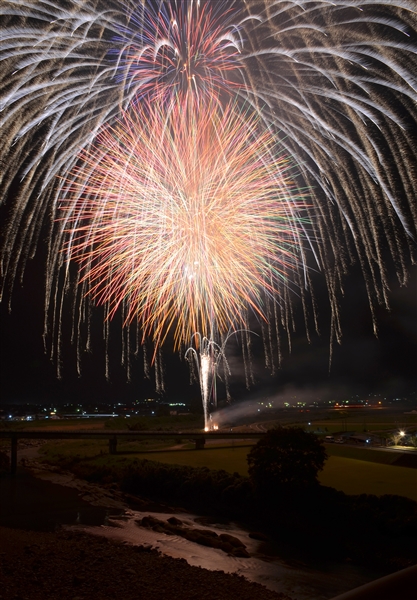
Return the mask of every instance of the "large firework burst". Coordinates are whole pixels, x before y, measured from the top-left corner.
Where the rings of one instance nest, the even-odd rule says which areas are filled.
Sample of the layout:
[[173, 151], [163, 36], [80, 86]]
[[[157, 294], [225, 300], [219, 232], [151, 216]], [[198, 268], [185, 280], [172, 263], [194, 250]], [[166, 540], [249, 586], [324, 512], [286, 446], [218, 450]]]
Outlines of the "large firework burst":
[[[181, 104], [172, 109], [168, 121], [159, 104], [128, 113], [113, 127], [108, 127], [100, 133], [94, 150], [82, 156], [83, 168], [74, 170], [63, 204], [69, 237], [66, 253], [79, 261], [91, 294], [101, 303], [109, 303], [111, 316], [123, 302], [126, 306], [126, 322], [138, 317], [145, 336], [153, 336], [156, 343], [164, 339], [169, 329], [174, 327], [176, 345], [187, 344], [196, 330], [207, 337], [246, 324], [248, 310], [253, 310], [266, 320], [263, 294], [276, 297], [302, 259], [301, 255], [303, 231], [299, 215], [305, 206], [291, 178], [291, 168], [276, 146], [276, 138], [266, 129], [259, 129], [259, 119], [228, 106], [222, 111], [211, 108], [206, 112], [183, 111]], [[85, 168], [90, 174], [86, 183]]]
[[401, 283], [407, 281], [407, 267], [414, 254], [417, 218], [414, 192], [417, 175], [417, 141], [415, 131], [417, 116], [417, 14], [414, 0], [304, 0], [156, 1], [69, 0], [65, 2], [37, 0], [5, 0], [2, 4], [1, 76], [3, 129], [1, 198], [6, 200], [7, 225], [3, 228], [2, 265], [3, 285], [12, 284], [20, 266], [23, 270], [38, 247], [41, 231], [48, 239], [46, 303], [49, 307], [64, 259], [60, 250], [67, 225], [65, 220], [57, 220], [59, 200], [68, 187], [67, 174], [75, 174], [79, 192], [87, 187], [92, 168], [89, 156], [99, 151], [95, 138], [108, 125], [116, 130], [115, 121], [122, 110], [145, 110], [139, 105], [157, 102], [167, 114], [179, 106], [219, 110], [233, 101], [247, 115], [257, 114], [258, 129], [261, 123], [295, 164], [311, 194], [309, 217], [312, 226], [316, 260], [326, 279], [332, 310], [332, 336], [341, 339], [337, 299], [343, 292], [343, 278], [353, 260], [361, 262], [372, 310], [376, 302], [388, 305], [387, 246]]

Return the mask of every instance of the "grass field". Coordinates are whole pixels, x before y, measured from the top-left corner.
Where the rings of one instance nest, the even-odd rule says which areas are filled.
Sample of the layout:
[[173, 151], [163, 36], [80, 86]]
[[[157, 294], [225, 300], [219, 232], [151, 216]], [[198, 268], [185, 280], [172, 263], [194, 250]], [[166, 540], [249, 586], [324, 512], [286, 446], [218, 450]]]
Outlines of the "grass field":
[[[329, 457], [322, 472], [319, 477], [321, 483], [349, 494], [358, 494], [365, 493], [378, 495], [387, 494], [396, 494], [408, 497], [417, 501], [417, 470], [409, 468], [392, 466], [388, 463], [396, 458], [396, 454], [374, 451], [374, 453], [381, 462], [333, 455]], [[145, 457], [165, 463], [198, 466], [205, 466], [211, 469], [223, 469], [231, 473], [236, 472], [242, 475], [247, 475], [247, 466], [246, 457], [250, 447], [207, 448], [203, 451], [188, 450], [190, 451], [160, 452], [141, 457]], [[344, 448], [344, 450], [360, 450], [355, 448]]]
[[203, 451], [192, 449], [188, 450], [168, 451], [156, 452], [151, 455], [146, 455], [142, 454], [137, 456], [171, 464], [188, 465], [198, 467], [205, 467], [218, 470], [222, 469], [232, 473], [236, 472], [242, 475], [248, 475], [246, 458], [251, 446], [250, 445], [236, 446], [207, 447]]
[[[147, 440], [143, 442], [130, 442], [118, 445], [118, 455], [109, 455], [106, 441], [75, 441], [50, 442], [43, 447], [42, 452], [48, 460], [59, 462], [59, 456], [77, 456], [82, 459], [91, 460], [98, 465], [125, 465], [135, 458], [145, 458], [169, 464], [186, 465], [197, 467], [207, 467], [211, 469], [223, 469], [232, 473], [236, 472], [242, 475], [247, 475], [247, 463], [246, 458], [251, 445], [224, 445], [213, 447], [208, 446], [203, 450], [195, 450], [194, 446], [178, 450], [164, 448], [163, 444], [169, 444], [169, 441]], [[327, 445], [329, 457], [319, 478], [322, 484], [350, 494], [396, 494], [408, 497], [417, 501], [417, 470], [405, 467], [392, 466], [392, 462], [398, 457], [398, 453], [351, 447], [347, 446]]]
[[326, 450], [329, 457], [341, 457], [360, 460], [361, 461], [371, 462], [390, 465], [396, 461], [399, 453], [369, 448], [356, 447], [342, 444], [326, 444]]
[[342, 491], [348, 494], [360, 494], [364, 493], [377, 495], [388, 494], [395, 494], [407, 497], [417, 501], [417, 470], [404, 467], [399, 467], [338, 456], [330, 456], [319, 478], [322, 484]]

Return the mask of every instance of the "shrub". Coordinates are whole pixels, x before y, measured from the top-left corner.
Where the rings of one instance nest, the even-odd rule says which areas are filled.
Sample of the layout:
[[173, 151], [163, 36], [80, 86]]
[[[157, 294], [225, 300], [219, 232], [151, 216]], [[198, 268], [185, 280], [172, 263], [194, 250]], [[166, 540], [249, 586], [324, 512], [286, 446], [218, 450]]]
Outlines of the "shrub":
[[301, 490], [318, 484], [317, 476], [319, 471], [323, 469], [324, 463], [327, 457], [323, 443], [314, 434], [307, 432], [298, 427], [286, 428], [276, 427], [268, 431], [251, 450], [248, 455], [249, 475], [256, 491], [261, 495], [269, 495], [281, 492], [285, 489], [287, 493], [294, 489], [297, 493]]

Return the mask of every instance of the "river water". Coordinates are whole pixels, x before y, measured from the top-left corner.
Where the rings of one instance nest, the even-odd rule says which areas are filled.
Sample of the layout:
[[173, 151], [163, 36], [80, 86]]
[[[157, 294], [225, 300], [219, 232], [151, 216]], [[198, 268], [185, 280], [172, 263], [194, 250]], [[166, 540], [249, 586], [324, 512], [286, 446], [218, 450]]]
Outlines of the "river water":
[[[0, 525], [24, 529], [52, 531], [61, 526], [84, 531], [134, 545], [148, 545], [173, 558], [185, 558], [190, 565], [232, 573], [236, 573], [276, 591], [285, 593], [295, 600], [327, 600], [341, 593], [378, 578], [381, 574], [354, 565], [309, 560], [308, 564], [285, 553], [285, 549], [275, 547], [272, 542], [262, 542], [249, 538], [249, 530], [235, 523], [216, 519], [203, 518], [190, 513], [171, 511], [167, 512], [131, 509], [96, 494], [98, 487], [66, 480], [67, 485], [58, 485], [50, 480], [60, 478], [56, 475], [40, 474], [41, 478], [35, 477], [26, 470], [19, 469], [16, 478], [0, 477]], [[148, 514], [165, 521], [173, 515], [182, 521], [185, 526], [210, 529], [218, 534], [227, 533], [239, 538], [246, 546], [251, 558], [240, 558], [229, 556], [222, 551], [197, 544], [175, 535], [168, 535], [138, 526], [137, 521]]]

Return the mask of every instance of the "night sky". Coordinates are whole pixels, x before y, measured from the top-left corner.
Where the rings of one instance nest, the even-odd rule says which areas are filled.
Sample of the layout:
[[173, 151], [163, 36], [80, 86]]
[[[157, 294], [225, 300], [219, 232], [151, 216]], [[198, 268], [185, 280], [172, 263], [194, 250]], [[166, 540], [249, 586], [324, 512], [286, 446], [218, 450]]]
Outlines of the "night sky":
[[[393, 273], [391, 279], [391, 312], [381, 308], [377, 312], [379, 335], [378, 339], [373, 335], [371, 317], [362, 276], [357, 268], [346, 278], [345, 295], [341, 302], [343, 337], [342, 345], [334, 345], [332, 364], [329, 373], [329, 315], [328, 300], [321, 275], [314, 277], [321, 324], [321, 336], [313, 332], [310, 345], [306, 340], [300, 303], [295, 300], [297, 330], [292, 337], [292, 353], [284, 348], [282, 368], [274, 376], [265, 368], [261, 339], [253, 336], [255, 385], [248, 391], [245, 386], [241, 354], [233, 337], [225, 350], [232, 373], [230, 390], [233, 399], [279, 397], [283, 400], [295, 396], [309, 400], [329, 398], [339, 399], [356, 394], [380, 393], [385, 396], [410, 396], [416, 390], [417, 323], [417, 268], [410, 271], [410, 279], [407, 287], [400, 287]], [[101, 310], [96, 308], [93, 352], [84, 356], [81, 378], [76, 372], [74, 347], [66, 340], [64, 353], [63, 376], [61, 380], [57, 379], [55, 366], [43, 349], [43, 291], [44, 283], [41, 260], [36, 259], [28, 263], [22, 286], [16, 285], [12, 294], [12, 308], [10, 313], [6, 301], [1, 304], [1, 393], [2, 402], [69, 402], [86, 401], [125, 402], [155, 395], [154, 381], [144, 378], [142, 360], [133, 361], [132, 381], [128, 384], [124, 370], [120, 365], [120, 329], [116, 322], [110, 344], [111, 366], [111, 381], [106, 381], [104, 374], [104, 349], [101, 340]], [[188, 366], [167, 348], [164, 355], [166, 394], [161, 397], [170, 400], [199, 400], [199, 390], [197, 384], [190, 385]], [[219, 401], [224, 397], [224, 389], [219, 382]]]
[[[226, 354], [231, 369], [230, 390], [233, 399], [299, 395], [312, 400], [325, 397], [339, 399], [356, 394], [363, 396], [374, 393], [390, 396], [410, 396], [416, 392], [417, 336], [417, 267], [409, 267], [409, 284], [401, 288], [396, 277], [393, 260], [401, 260], [395, 256], [386, 262], [390, 287], [388, 295], [392, 310], [377, 307], [378, 339], [373, 332], [371, 314], [360, 267], [354, 264], [344, 279], [344, 297], [339, 299], [343, 336], [342, 345], [334, 344], [330, 369], [330, 312], [328, 295], [322, 274], [311, 272], [319, 314], [320, 336], [311, 331], [311, 343], [307, 342], [300, 299], [293, 295], [296, 329], [292, 336], [292, 352], [284, 343], [282, 367], [273, 375], [265, 368], [261, 338], [253, 337], [255, 383], [250, 390], [246, 389], [241, 354], [233, 338], [227, 345]], [[116, 318], [110, 337], [111, 381], [105, 379], [105, 351], [101, 334], [103, 325], [102, 308], [94, 309], [92, 318], [93, 352], [84, 353], [81, 376], [76, 373], [75, 349], [69, 342], [70, 316], [64, 315], [63, 375], [61, 381], [56, 378], [56, 366], [45, 351], [43, 345], [45, 266], [47, 235], [46, 227], [41, 233], [34, 258], [27, 262], [23, 278], [16, 277], [13, 286], [7, 287], [0, 309], [0, 402], [126, 402], [155, 395], [154, 379], [145, 379], [141, 357], [132, 363], [132, 381], [127, 383], [125, 371], [120, 364], [121, 346], [120, 314]], [[37, 198], [34, 192], [24, 212], [15, 216], [13, 210], [14, 195], [23, 181], [24, 151], [29, 156], [43, 140], [49, 126], [36, 127], [23, 145], [22, 158], [15, 156], [14, 121], [13, 116], [11, 144], [4, 154], [7, 159], [0, 166], [11, 173], [11, 183], [7, 180], [5, 204], [0, 206], [0, 227], [16, 218], [22, 224], [51, 217], [40, 199], [39, 204], [45, 212], [33, 210]], [[169, 349], [168, 343], [164, 355], [166, 400], [197, 400], [200, 394], [197, 384], [190, 385], [188, 364]], [[401, 103], [390, 86], [380, 86], [386, 96], [382, 103], [395, 107], [393, 114], [400, 114], [403, 106], [404, 145], [396, 147], [415, 158], [415, 108], [410, 84], [409, 97], [404, 96]], [[392, 257], [383, 224], [396, 216], [391, 206], [387, 213], [375, 215], [378, 249]], [[393, 186], [392, 193], [401, 206], [407, 204], [406, 194], [412, 187], [413, 172], [407, 190], [402, 185], [393, 163], [391, 177], [387, 179]], [[384, 138], [384, 129], [374, 130], [368, 122], [370, 134], [381, 152], [395, 151], [390, 137]], [[389, 35], [382, 20], [380, 29], [372, 19], [372, 26], [384, 40], [397, 39], [392, 30]], [[319, 182], [324, 167], [332, 162], [327, 160], [313, 169]], [[376, 60], [370, 63], [382, 79], [385, 67]], [[356, 215], [350, 214], [351, 220], [368, 218], [362, 212], [365, 202]], [[108, 59], [106, 35], [104, 36], [102, 54]], [[347, 180], [335, 177], [337, 190]], [[219, 400], [225, 397], [224, 387], [219, 383]], [[405, 236], [399, 221], [393, 229]], [[17, 56], [21, 56], [20, 41], [16, 38]], [[407, 208], [406, 215], [411, 220], [416, 213]], [[385, 162], [397, 161], [392, 154], [388, 154]], [[351, 134], [353, 142], [360, 133], [359, 129]], [[74, 107], [62, 116], [64, 123]], [[340, 166], [346, 156], [351, 160], [347, 152], [341, 155]], [[23, 96], [21, 114], [27, 110]], [[368, 191], [371, 195], [376, 189], [373, 182]], [[407, 245], [403, 238], [398, 243], [404, 249]], [[374, 94], [381, 93], [378, 86], [372, 89]], [[301, 37], [293, 40], [295, 44], [303, 42]], [[51, 75], [48, 69], [42, 76], [47, 78]], [[36, 183], [34, 191], [40, 191], [40, 183]], [[20, 77], [18, 68], [11, 76]], [[9, 107], [14, 116], [15, 107], [13, 103]], [[313, 160], [314, 153], [302, 159]], [[253, 326], [255, 333], [260, 329], [255, 322]], [[415, 34], [410, 18], [410, 33]], [[49, 350], [51, 342], [50, 336], [46, 342]], [[407, 44], [416, 39], [407, 37]], [[31, 109], [36, 114], [36, 102]], [[353, 68], [349, 55], [349, 69]], [[44, 169], [41, 161], [39, 173]], [[403, 44], [402, 29], [399, 34]], [[297, 127], [303, 128], [302, 120]]]

